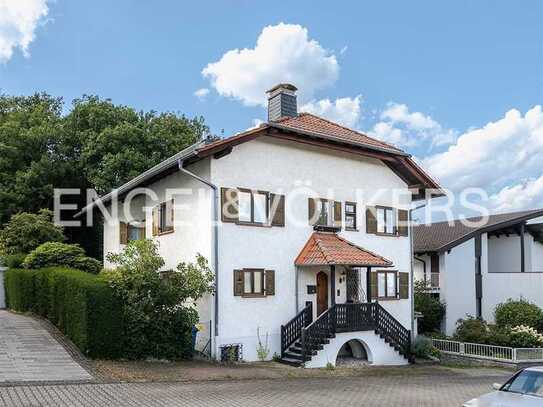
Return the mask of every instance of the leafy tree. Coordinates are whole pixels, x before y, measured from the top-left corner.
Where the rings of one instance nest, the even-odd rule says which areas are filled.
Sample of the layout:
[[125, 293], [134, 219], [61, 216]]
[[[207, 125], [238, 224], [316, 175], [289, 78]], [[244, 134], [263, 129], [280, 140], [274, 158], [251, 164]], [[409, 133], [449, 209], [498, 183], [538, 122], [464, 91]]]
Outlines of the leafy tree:
[[191, 348], [191, 329], [198, 319], [196, 309], [189, 304], [212, 290], [212, 274], [207, 265], [207, 261], [198, 255], [195, 263], [181, 263], [176, 271], [158, 272], [165, 264], [158, 252], [158, 245], [150, 240], [130, 241], [120, 254], [108, 254], [107, 259], [118, 267], [113, 270], [108, 270], [103, 273], [123, 305], [124, 348], [129, 350], [129, 357], [136, 359], [147, 357], [174, 359], [189, 357]]
[[498, 304], [495, 309], [495, 320], [497, 325], [505, 327], [513, 327], [523, 325], [534, 328], [538, 328], [541, 324], [543, 320], [543, 310], [537, 305], [522, 299], [518, 300], [508, 299], [506, 302]]
[[[42, 208], [53, 208], [53, 188], [94, 188], [101, 194], [106, 193], [168, 157], [201, 139], [209, 131], [202, 117], [190, 119], [175, 113], [139, 112], [129, 106], [115, 105], [109, 100], [93, 96], [84, 96], [74, 101], [71, 110], [66, 114], [63, 100], [43, 93], [30, 96], [18, 96], [0, 95], [0, 227], [18, 212], [36, 212]], [[92, 256], [101, 257], [101, 228], [99, 224], [93, 227], [67, 228], [65, 232], [70, 241], [80, 243]], [[67, 198], [65, 203], [76, 203], [81, 207], [86, 203], [85, 196]], [[71, 218], [69, 211], [65, 219]]]
[[46, 209], [42, 209], [36, 214], [23, 212], [15, 215], [10, 220], [0, 232], [0, 255], [12, 255], [27, 254], [43, 243], [52, 241], [55, 242], [61, 242], [65, 240], [62, 227], [55, 225], [52, 220], [53, 216], [52, 212]]

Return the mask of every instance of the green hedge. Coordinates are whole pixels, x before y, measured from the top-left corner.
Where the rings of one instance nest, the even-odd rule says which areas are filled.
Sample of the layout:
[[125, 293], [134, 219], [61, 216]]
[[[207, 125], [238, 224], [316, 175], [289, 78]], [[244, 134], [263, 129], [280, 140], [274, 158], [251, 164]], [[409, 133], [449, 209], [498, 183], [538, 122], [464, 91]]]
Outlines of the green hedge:
[[115, 299], [113, 291], [102, 277], [76, 270], [56, 267], [36, 270], [20, 269], [9, 269], [5, 274], [5, 287], [8, 307], [16, 311], [23, 312], [32, 312], [48, 319], [55, 325], [85, 354], [94, 358], [108, 358], [113, 359], [122, 357], [122, 313], [121, 304]]

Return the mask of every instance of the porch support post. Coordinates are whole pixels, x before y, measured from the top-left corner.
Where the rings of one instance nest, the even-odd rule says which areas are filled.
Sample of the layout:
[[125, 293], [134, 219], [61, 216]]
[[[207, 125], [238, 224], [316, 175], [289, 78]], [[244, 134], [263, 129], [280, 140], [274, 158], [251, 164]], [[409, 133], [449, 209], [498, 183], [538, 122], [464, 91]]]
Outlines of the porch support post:
[[366, 302], [370, 303], [372, 298], [371, 285], [371, 267], [367, 267], [366, 276]]
[[336, 303], [336, 298], [335, 279], [335, 265], [331, 265], [330, 268], [330, 277], [331, 297], [331, 306], [334, 306]]
[[520, 255], [521, 261], [521, 272], [525, 272], [525, 224], [524, 222], [520, 224], [520, 241], [521, 257]]

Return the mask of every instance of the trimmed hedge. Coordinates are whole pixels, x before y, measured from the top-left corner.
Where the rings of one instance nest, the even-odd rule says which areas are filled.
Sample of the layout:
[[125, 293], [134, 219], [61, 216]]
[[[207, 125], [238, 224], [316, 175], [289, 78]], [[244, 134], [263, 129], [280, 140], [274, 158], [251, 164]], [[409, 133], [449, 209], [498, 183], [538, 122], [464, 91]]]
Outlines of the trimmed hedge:
[[59, 328], [83, 353], [93, 358], [102, 358], [113, 359], [122, 357], [122, 306], [116, 298], [113, 291], [102, 277], [77, 270], [56, 267], [36, 270], [20, 269], [9, 269], [5, 274], [5, 287], [8, 307], [16, 311], [23, 312], [32, 312], [46, 318]]

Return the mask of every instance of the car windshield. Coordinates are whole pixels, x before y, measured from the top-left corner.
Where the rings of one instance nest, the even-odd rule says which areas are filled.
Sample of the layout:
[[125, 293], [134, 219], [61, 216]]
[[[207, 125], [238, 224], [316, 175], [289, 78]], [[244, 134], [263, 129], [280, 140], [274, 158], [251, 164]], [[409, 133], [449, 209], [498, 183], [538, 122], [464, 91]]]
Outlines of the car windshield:
[[503, 386], [502, 391], [514, 392], [515, 393], [526, 394], [534, 396], [543, 397], [543, 372], [533, 371], [529, 370], [525, 370], [513, 378]]

